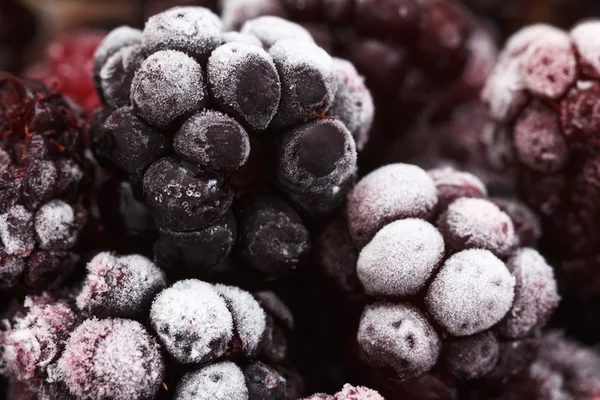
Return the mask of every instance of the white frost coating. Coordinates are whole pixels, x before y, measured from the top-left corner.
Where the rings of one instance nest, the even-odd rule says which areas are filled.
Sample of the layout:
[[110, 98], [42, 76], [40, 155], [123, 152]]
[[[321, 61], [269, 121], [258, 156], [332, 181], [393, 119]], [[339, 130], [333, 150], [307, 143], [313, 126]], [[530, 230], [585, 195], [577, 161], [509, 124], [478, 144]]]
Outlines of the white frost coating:
[[529, 47], [533, 43], [544, 37], [564, 38], [566, 36], [566, 32], [553, 26], [545, 24], [533, 24], [525, 27], [516, 32], [508, 39], [500, 56], [502, 59], [509, 58], [516, 58], [522, 55]]
[[78, 237], [78, 230], [75, 213], [72, 207], [67, 203], [61, 200], [52, 200], [40, 208], [37, 212], [35, 218], [35, 229], [40, 245], [41, 249], [68, 249], [75, 245]]
[[208, 362], [225, 354], [233, 337], [233, 321], [232, 316], [223, 298], [217, 293], [212, 285], [195, 279], [190, 279], [177, 282], [157, 295], [151, 307], [150, 314], [150, 323], [167, 351], [178, 361], [182, 363], [191, 363]]
[[437, 190], [433, 181], [425, 171], [417, 166], [399, 163], [385, 166], [372, 172], [360, 180], [348, 197], [348, 203], [347, 207], [350, 232], [357, 246], [362, 247], [372, 238], [377, 231], [385, 225], [398, 219], [409, 218], [425, 218], [429, 217], [437, 202]]
[[595, 78], [600, 78], [600, 20], [593, 20], [578, 24], [571, 32], [571, 40], [577, 51], [580, 65], [584, 73]]
[[178, 385], [174, 396], [174, 400], [248, 400], [249, 397], [244, 375], [240, 368], [232, 362], [226, 361], [209, 365], [198, 370], [184, 375]]
[[565, 33], [564, 35], [555, 35], [541, 36], [529, 45], [527, 49], [519, 59], [520, 65], [520, 72], [525, 86], [530, 92], [547, 98], [554, 99], [560, 98], [575, 81], [577, 72], [576, 69], [577, 63], [570, 39]]
[[4, 251], [10, 255], [15, 255], [29, 252], [35, 249], [35, 243], [33, 221], [33, 214], [24, 207], [17, 205], [9, 209], [7, 213], [0, 215], [0, 237], [4, 246]]
[[279, 0], [219, 0], [221, 13], [221, 17], [225, 26], [229, 29], [233, 29], [238, 30], [245, 22], [261, 16], [270, 15], [274, 15], [286, 18], [287, 14], [284, 4]]
[[218, 284], [214, 288], [225, 300], [232, 315], [235, 329], [242, 343], [244, 354], [250, 357], [254, 356], [258, 353], [259, 346], [266, 330], [266, 316], [263, 309], [250, 293], [233, 286], [229, 286]]
[[495, 120], [501, 122], [506, 122], [515, 117], [519, 111], [527, 102], [527, 95], [525, 91], [525, 85], [520, 70], [519, 60], [507, 59], [498, 62], [482, 88], [481, 95], [481, 100], [485, 104], [490, 115]]
[[340, 392], [335, 394], [333, 400], [385, 400], [379, 393], [374, 390], [365, 387], [359, 386], [353, 386], [349, 384], [345, 384]]
[[372, 125], [375, 113], [373, 100], [370, 92], [364, 83], [364, 79], [357, 71], [352, 63], [342, 59], [334, 58], [334, 72], [337, 83], [337, 90], [335, 94], [334, 101], [327, 114], [339, 119], [348, 128], [356, 142], [356, 146], [358, 150], [362, 149], [368, 138], [368, 134]]
[[270, 291], [261, 291], [256, 293], [256, 297], [263, 308], [270, 314], [278, 319], [286, 325], [289, 330], [294, 330], [294, 319], [293, 315], [291, 311], [287, 306], [274, 292]]
[[[207, 65], [207, 77], [212, 96], [222, 104], [233, 109], [235, 117], [239, 119], [242, 124], [246, 124], [258, 131], [265, 130], [277, 111], [281, 94], [281, 85], [275, 64], [267, 52], [259, 47], [243, 43], [233, 42], [222, 45], [213, 51]], [[261, 78], [260, 83], [255, 81], [251, 87], [243, 81], [251, 78]], [[244, 70], [249, 76], [239, 72]], [[255, 75], [260, 73], [260, 77]]]
[[93, 313], [100, 313], [104, 316], [134, 316], [144, 311], [143, 307], [148, 305], [153, 296], [166, 286], [164, 272], [153, 264], [148, 258], [138, 255], [123, 256], [119, 257], [107, 252], [103, 252], [94, 257], [87, 265], [87, 276], [80, 293], [76, 298], [77, 308]]
[[441, 348], [441, 341], [434, 329], [421, 312], [415, 307], [408, 304], [377, 303], [366, 307], [361, 317], [357, 335], [358, 344], [367, 357], [368, 362], [375, 366], [394, 368], [400, 379], [406, 379], [420, 375], [429, 370], [436, 364]]
[[56, 378], [64, 381], [72, 394], [83, 400], [107, 399], [120, 400], [140, 400], [153, 398], [160, 386], [164, 373], [165, 366], [157, 343], [150, 336], [142, 325], [135, 321], [123, 319], [87, 319], [71, 335], [57, 364]]
[[474, 249], [460, 252], [454, 255], [447, 260], [430, 285], [425, 301], [429, 312], [438, 323], [452, 335], [457, 336], [466, 336], [481, 332], [491, 327], [502, 319], [510, 310], [514, 296], [515, 279], [511, 274], [503, 262], [487, 250]]
[[487, 190], [483, 182], [477, 177], [470, 173], [457, 170], [451, 167], [444, 167], [426, 171], [436, 184], [438, 199], [438, 210], [442, 211], [455, 200], [461, 197], [487, 197]]
[[549, 319], [556, 308], [560, 299], [554, 274], [553, 269], [536, 250], [529, 248], [523, 248], [516, 252], [509, 260], [506, 265], [516, 279], [515, 296], [512, 308], [500, 325], [500, 331], [504, 336], [515, 339], [528, 335], [536, 328], [540, 327]]
[[361, 250], [357, 263], [357, 274], [367, 294], [375, 296], [408, 296], [416, 294], [425, 284], [444, 256], [444, 242], [441, 234], [432, 224], [420, 219], [405, 219], [390, 223], [381, 229], [367, 245]]
[[131, 86], [131, 101], [134, 107], [143, 119], [154, 125], [159, 127], [167, 125], [185, 114], [201, 109], [205, 101], [205, 88], [201, 66], [190, 57], [178, 51], [167, 50], [158, 52], [146, 59], [136, 73]]
[[175, 7], [149, 18], [144, 28], [142, 42], [147, 56], [162, 50], [176, 50], [186, 53], [202, 62], [206, 62], [211, 52], [222, 43], [223, 26], [220, 18], [206, 7]]
[[142, 39], [142, 33], [140, 30], [132, 28], [128, 26], [121, 26], [114, 29], [104, 38], [95, 52], [94, 57], [94, 70], [96, 75], [98, 74], [108, 59], [120, 49], [124, 47], [139, 44]]
[[498, 208], [495, 204], [486, 199], [470, 198], [459, 198], [448, 207], [445, 213], [440, 216], [438, 226], [443, 234], [448, 246], [457, 251], [473, 248], [486, 249], [498, 256], [507, 255], [516, 244], [518, 240], [515, 234], [513, 223], [509, 216]]
[[276, 16], [263, 16], [245, 22], [239, 33], [253, 35], [258, 39], [267, 50], [279, 40], [284, 39], [294, 39], [314, 44], [314, 40], [308, 30], [298, 24]]

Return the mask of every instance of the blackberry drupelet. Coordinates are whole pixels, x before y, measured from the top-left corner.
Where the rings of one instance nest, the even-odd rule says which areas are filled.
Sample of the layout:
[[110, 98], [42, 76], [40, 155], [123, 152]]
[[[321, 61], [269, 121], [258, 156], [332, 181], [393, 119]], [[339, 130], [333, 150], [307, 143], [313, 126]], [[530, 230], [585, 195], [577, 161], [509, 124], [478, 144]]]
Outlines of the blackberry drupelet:
[[[108, 34], [96, 53], [94, 69], [97, 89], [106, 106], [96, 114], [92, 126], [92, 142], [94, 153], [103, 166], [130, 180], [136, 201], [145, 203], [156, 225], [155, 261], [175, 277], [204, 277], [231, 253], [242, 266], [248, 266], [260, 276], [270, 279], [284, 276], [304, 263], [310, 244], [307, 225], [336, 210], [353, 184], [356, 167], [356, 139], [362, 145], [366, 140], [373, 118], [372, 99], [361, 78], [349, 62], [333, 58], [315, 43], [310, 33], [299, 25], [276, 17], [258, 18], [248, 23], [240, 32], [225, 32], [223, 22], [208, 9], [200, 7], [176, 7], [151, 17], [142, 31], [123, 26]], [[267, 202], [246, 201], [250, 198], [270, 198]], [[128, 229], [129, 221], [111, 225]]]
[[37, 291], [59, 287], [68, 276], [78, 258], [75, 249], [86, 221], [88, 190], [90, 180], [88, 164], [83, 155], [84, 150], [82, 124], [75, 113], [60, 95], [37, 81], [19, 79], [6, 73], [0, 73], [0, 130], [3, 134], [0, 143], [1, 162], [0, 183], [0, 236], [2, 241], [0, 277], [0, 285], [6, 287], [23, 286], [29, 290]]

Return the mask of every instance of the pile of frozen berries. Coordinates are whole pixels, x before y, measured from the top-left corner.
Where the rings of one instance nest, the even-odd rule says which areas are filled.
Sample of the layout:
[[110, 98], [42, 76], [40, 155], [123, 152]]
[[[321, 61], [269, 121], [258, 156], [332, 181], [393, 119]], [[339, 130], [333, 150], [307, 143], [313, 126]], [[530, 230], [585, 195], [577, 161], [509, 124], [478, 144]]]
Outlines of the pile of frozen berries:
[[[526, 26], [512, 36], [497, 55], [493, 22], [485, 23], [472, 10], [509, 10], [511, 2], [440, 0], [161, 0], [141, 2], [140, 13], [149, 17], [140, 30], [134, 21], [104, 34], [84, 33], [61, 37], [47, 49], [46, 60], [23, 70], [44, 82], [0, 72], [0, 394], [14, 400], [600, 400], [600, 354], [588, 344], [600, 343], [593, 327], [599, 293], [600, 145], [600, 21], [586, 20], [568, 32], [546, 25]], [[0, 40], [11, 36], [0, 25]]]

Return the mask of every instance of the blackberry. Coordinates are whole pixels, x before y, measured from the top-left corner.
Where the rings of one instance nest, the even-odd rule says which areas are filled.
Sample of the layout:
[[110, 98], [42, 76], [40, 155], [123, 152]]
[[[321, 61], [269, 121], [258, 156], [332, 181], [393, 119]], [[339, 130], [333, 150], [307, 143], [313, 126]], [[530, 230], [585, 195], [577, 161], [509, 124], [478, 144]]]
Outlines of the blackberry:
[[[535, 249], [518, 247], [532, 239], [526, 235], [532, 231], [531, 212], [527, 207], [513, 200], [495, 200], [505, 206], [511, 202], [525, 212], [513, 212], [515, 222], [488, 198], [486, 188], [475, 176], [450, 169], [425, 171], [413, 165], [392, 164], [374, 171], [359, 181], [349, 196], [346, 233], [342, 216], [331, 225], [325, 225], [317, 258], [319, 269], [348, 294], [363, 291], [375, 299], [364, 308], [356, 336], [359, 357], [366, 365], [375, 387], [391, 393], [410, 389], [413, 381], [433, 370], [446, 372], [460, 380], [479, 379], [491, 374], [499, 361], [498, 340], [523, 340], [531, 337], [547, 322], [559, 301], [558, 291], [552, 268]], [[515, 223], [531, 228], [521, 229], [523, 240], [515, 231]], [[349, 252], [333, 261], [328, 253]], [[353, 240], [358, 250], [348, 250]], [[361, 284], [348, 285], [356, 278]], [[338, 236], [332, 241], [330, 230]]]
[[[187, 6], [173, 8], [151, 17], [142, 31], [122, 26], [107, 35], [95, 54], [96, 86], [106, 108], [98, 111], [91, 125], [93, 151], [100, 163], [115, 173], [115, 180], [125, 176], [131, 183], [136, 215], [146, 215], [139, 201], [145, 203], [155, 223], [154, 257], [157, 263], [179, 277], [204, 277], [231, 254], [268, 278], [280, 277], [304, 264], [310, 245], [307, 226], [336, 210], [354, 183], [357, 145], [365, 143], [373, 118], [373, 101], [359, 74], [349, 62], [333, 58], [315, 43], [309, 31], [296, 24], [277, 17], [263, 17], [248, 21], [240, 31], [225, 32], [222, 21], [207, 8]], [[126, 236], [137, 233], [127, 215], [119, 216], [107, 209], [103, 214], [123, 220], [104, 222]], [[121, 188], [112, 187], [112, 199], [124, 194]], [[229, 209], [235, 210], [235, 223], [230, 216]]]
[[[332, 51], [334, 55], [348, 59], [366, 79], [366, 85], [372, 91], [377, 107], [377, 121], [381, 128], [373, 131], [375, 139], [368, 148], [367, 159], [362, 163], [381, 165], [378, 152], [384, 151], [390, 132], [402, 131], [420, 119], [442, 120], [459, 104], [476, 98], [495, 61], [496, 53], [495, 38], [484, 22], [473, 15], [459, 1], [443, 0], [424, 2], [413, 0], [384, 0], [337, 1], [319, 0], [304, 2], [281, 0], [260, 0], [249, 3], [236, 0], [224, 0], [222, 4], [222, 17], [227, 29], [237, 29], [257, 35], [265, 47], [271, 47], [274, 26], [268, 23], [279, 17], [300, 23], [304, 28], [279, 26], [279, 31], [285, 30], [285, 35], [278, 33], [279, 37], [289, 37], [306, 42], [310, 41], [309, 31], [319, 45]], [[367, 138], [348, 125], [361, 149]], [[356, 73], [338, 64], [340, 79], [351, 77]], [[361, 111], [357, 110], [350, 119], [362, 119]], [[354, 90], [354, 96], [361, 96]]]
[[67, 277], [78, 258], [75, 249], [79, 241], [86, 219], [87, 191], [90, 179], [88, 166], [83, 156], [83, 144], [82, 125], [74, 112], [60, 95], [36, 81], [19, 79], [6, 73], [0, 73], [0, 129], [4, 134], [0, 144], [2, 163], [0, 175], [0, 236], [2, 240], [2, 279], [0, 285], [11, 287], [21, 284], [31, 290], [51, 289], [59, 286]]
[[315, 394], [311, 396], [305, 398], [302, 400], [350, 400], [354, 399], [369, 400], [381, 400], [384, 398], [375, 391], [365, 387], [359, 386], [353, 386], [347, 383], [339, 392], [333, 395], [321, 394]]
[[[595, 46], [590, 38], [600, 29], [600, 23], [594, 20], [577, 24], [570, 32], [547, 25], [531, 25], [520, 30], [509, 39], [492, 74], [488, 80], [482, 93], [482, 99], [499, 130], [515, 150], [514, 155], [501, 166], [501, 172], [511, 168], [517, 171], [519, 187], [522, 196], [541, 216], [546, 229], [544, 238], [552, 250], [553, 255], [565, 265], [565, 273], [570, 274], [568, 264], [594, 258], [597, 254], [596, 248], [600, 240], [595, 227], [600, 214], [594, 200], [597, 191], [596, 166], [597, 141], [595, 129], [598, 119], [594, 100], [597, 96], [599, 73]], [[577, 291], [590, 293], [594, 288], [577, 287]]]

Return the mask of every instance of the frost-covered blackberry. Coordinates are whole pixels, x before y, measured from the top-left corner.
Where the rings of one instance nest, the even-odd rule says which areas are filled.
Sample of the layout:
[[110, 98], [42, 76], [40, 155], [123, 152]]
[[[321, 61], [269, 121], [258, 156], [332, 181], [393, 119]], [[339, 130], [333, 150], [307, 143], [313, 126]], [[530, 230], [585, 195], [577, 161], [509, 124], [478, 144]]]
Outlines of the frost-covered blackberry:
[[[225, 220], [234, 200], [246, 193], [267, 192], [286, 201], [306, 219], [315, 220], [335, 212], [354, 183], [357, 159], [357, 139], [364, 146], [373, 120], [373, 102], [361, 76], [348, 61], [333, 58], [315, 43], [308, 29], [275, 16], [259, 18], [248, 22], [241, 31], [226, 31], [218, 16], [206, 8], [188, 6], [171, 9], [149, 18], [142, 32], [123, 27], [108, 35], [95, 56], [99, 92], [104, 96], [105, 110], [98, 112], [92, 125], [93, 150], [102, 165], [125, 173], [132, 183], [136, 194], [148, 207], [155, 222], [159, 237], [154, 246], [155, 259], [161, 266], [177, 272], [179, 277], [206, 276], [211, 268], [223, 261], [235, 247], [235, 228]], [[274, 262], [293, 266], [275, 266], [279, 271], [266, 275], [283, 275], [304, 263], [307, 244], [305, 221], [299, 218], [290, 238], [277, 242], [266, 231], [256, 243]], [[240, 232], [244, 236], [248, 218], [261, 219], [260, 210], [252, 210], [253, 215], [235, 213]], [[194, 245], [218, 231], [218, 236], [194, 249]], [[272, 265], [254, 265], [258, 270], [273, 270]], [[239, 253], [245, 253], [243, 236], [238, 242]], [[178, 261], [183, 261], [184, 268], [177, 268]]]
[[241, 369], [233, 363], [227, 361], [209, 365], [198, 370], [187, 374], [183, 376], [182, 380], [178, 383], [174, 399], [179, 400], [248, 400], [248, 391], [243, 374]]

